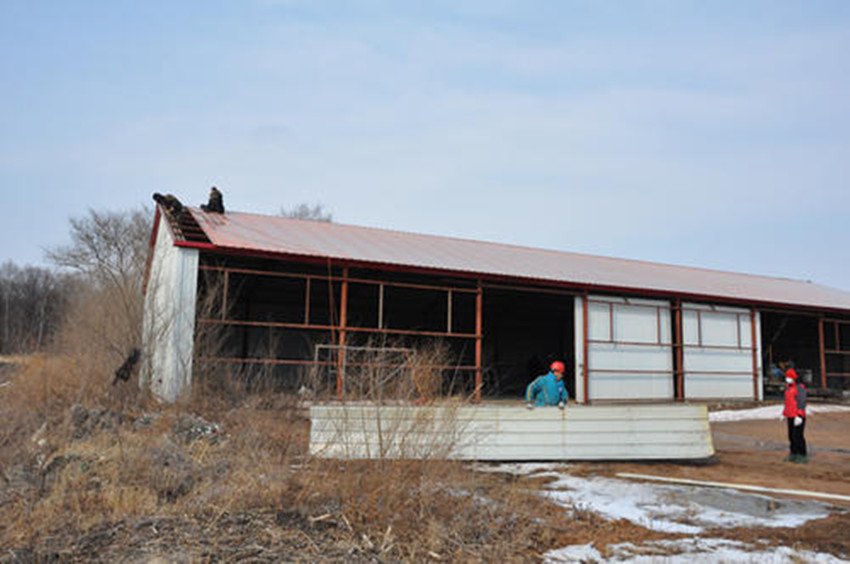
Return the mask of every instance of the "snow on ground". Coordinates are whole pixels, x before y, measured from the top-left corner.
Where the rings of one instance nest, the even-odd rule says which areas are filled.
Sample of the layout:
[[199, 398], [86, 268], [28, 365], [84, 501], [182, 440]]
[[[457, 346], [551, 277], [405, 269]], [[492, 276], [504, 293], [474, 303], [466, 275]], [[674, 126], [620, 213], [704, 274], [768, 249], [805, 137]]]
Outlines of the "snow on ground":
[[[661, 532], [698, 535], [707, 528], [754, 527], [797, 527], [810, 520], [824, 518], [831, 514], [833, 506], [817, 501], [780, 499], [728, 489], [707, 488], [634, 482], [604, 477], [581, 477], [568, 474], [569, 464], [523, 464], [479, 465], [477, 470], [552, 478], [542, 494], [571, 511], [590, 511], [612, 520], [625, 519], [643, 527]], [[842, 562], [827, 555], [792, 551], [787, 553], [718, 539], [700, 539], [696, 537], [643, 545], [613, 545], [606, 548], [604, 556], [592, 545], [573, 546], [550, 552], [546, 557], [552, 562], [595, 561], [694, 563], [699, 562], [795, 562], [799, 561], [825, 563]], [[668, 557], [663, 555], [678, 552], [684, 554]]]
[[551, 563], [576, 562], [615, 562], [635, 564], [696, 564], [721, 562], [725, 563], [762, 564], [796, 564], [803, 562], [814, 564], [834, 564], [847, 562], [828, 554], [782, 547], [765, 548], [736, 541], [717, 539], [686, 538], [672, 541], [651, 541], [638, 546], [631, 543], [611, 545], [601, 553], [592, 543], [572, 546], [550, 551], [544, 555], [544, 562]]
[[[709, 413], [709, 418], [710, 422], [725, 422], [749, 420], [759, 420], [780, 419], [784, 405], [778, 404], [769, 406], [751, 409], [718, 411]], [[823, 405], [819, 404], [815, 405], [809, 404], [806, 409], [807, 415], [823, 413], [844, 412], [850, 412], [850, 406], [838, 405]]]
[[831, 506], [825, 503], [807, 500], [777, 499], [768, 496], [742, 492], [731, 489], [635, 482], [607, 477], [578, 477], [565, 472], [569, 466], [549, 464], [504, 464], [490, 467], [487, 471], [497, 471], [551, 478], [544, 495], [564, 507], [591, 511], [609, 519], [626, 519], [645, 528], [667, 533], [697, 534], [707, 528], [748, 526], [753, 527], [796, 527], [810, 520], [830, 516]]

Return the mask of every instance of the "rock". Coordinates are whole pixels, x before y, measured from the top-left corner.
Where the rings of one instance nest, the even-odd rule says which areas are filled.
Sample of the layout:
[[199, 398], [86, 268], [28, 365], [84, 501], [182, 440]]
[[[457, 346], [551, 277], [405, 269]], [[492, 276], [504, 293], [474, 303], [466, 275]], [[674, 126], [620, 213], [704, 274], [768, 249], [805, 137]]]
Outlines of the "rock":
[[173, 432], [176, 437], [184, 442], [193, 442], [204, 438], [212, 442], [217, 442], [220, 435], [220, 429], [218, 424], [209, 422], [199, 416], [190, 414], [181, 416], [175, 423], [173, 427]]

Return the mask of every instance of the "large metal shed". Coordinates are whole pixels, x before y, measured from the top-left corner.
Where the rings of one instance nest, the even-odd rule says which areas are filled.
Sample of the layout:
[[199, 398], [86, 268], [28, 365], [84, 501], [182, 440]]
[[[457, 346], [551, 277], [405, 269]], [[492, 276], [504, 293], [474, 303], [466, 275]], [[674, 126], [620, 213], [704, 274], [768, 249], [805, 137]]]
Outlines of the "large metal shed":
[[[475, 398], [520, 396], [527, 381], [557, 357], [567, 361], [569, 390], [577, 402], [763, 399], [771, 362], [792, 357], [815, 389], [850, 390], [850, 293], [803, 281], [733, 273], [370, 228], [236, 212], [218, 214], [187, 207], [177, 214], [158, 206], [153, 229], [145, 298], [146, 382], [164, 399], [173, 400], [188, 387], [200, 366], [211, 364], [261, 368], [286, 386], [297, 384], [299, 372], [312, 366], [339, 364], [341, 351], [375, 341], [411, 346], [427, 340], [441, 340], [452, 354], [446, 367]], [[204, 328], [217, 328], [221, 343], [213, 349], [200, 345]], [[335, 393], [346, 394], [344, 371], [335, 370]]]

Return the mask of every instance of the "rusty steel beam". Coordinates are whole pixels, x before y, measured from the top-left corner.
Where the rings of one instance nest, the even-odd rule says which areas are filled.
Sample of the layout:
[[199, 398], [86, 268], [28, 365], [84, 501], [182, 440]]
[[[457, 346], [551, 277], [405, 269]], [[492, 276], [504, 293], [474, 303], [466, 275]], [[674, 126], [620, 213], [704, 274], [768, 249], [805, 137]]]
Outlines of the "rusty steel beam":
[[753, 372], [754, 400], [758, 402], [758, 387], [759, 379], [757, 346], [756, 339], [757, 341], [756, 322], [756, 312], [755, 308], [750, 309], [751, 325], [751, 342], [752, 352]]
[[483, 334], [483, 290], [482, 281], [480, 278], [477, 283], [476, 304], [476, 324], [475, 361], [476, 367], [474, 400], [480, 403], [483, 382], [482, 371], [482, 356]]
[[825, 342], [824, 327], [825, 321], [823, 317], [821, 317], [818, 322], [819, 340], [819, 357], [821, 369], [821, 383], [823, 389], [827, 388], [826, 361]]
[[[198, 269], [225, 271], [242, 274], [297, 279], [312, 278], [331, 282], [344, 280], [345, 276], [323, 275], [281, 272], [211, 265], [200, 265]], [[441, 291], [453, 290], [454, 291], [473, 294], [477, 291], [472, 288], [468, 288], [460, 286], [449, 286], [387, 281], [348, 277], [348, 282], [375, 285], [383, 284], [395, 287]]]
[[[199, 323], [241, 326], [266, 327], [272, 327], [290, 329], [329, 331], [338, 331], [342, 328], [338, 325], [325, 325], [283, 322], [250, 321], [246, 320], [223, 320], [208, 318], [197, 319]], [[466, 339], [474, 339], [478, 336], [473, 333], [447, 333], [435, 331], [430, 331], [395, 329], [381, 329], [348, 325], [345, 329], [348, 333], [364, 333], [389, 334]]]
[[339, 347], [337, 358], [337, 376], [336, 389], [338, 398], [342, 398], [344, 393], [344, 375], [345, 365], [344, 350], [346, 342], [346, 337], [348, 290], [348, 267], [343, 267], [343, 273], [341, 291], [341, 296], [339, 332], [339, 339], [338, 341]]
[[452, 332], [452, 312], [453, 308], [452, 306], [453, 298], [453, 294], [452, 290], [447, 290], [447, 332], [450, 333]]
[[332, 361], [321, 361], [309, 360], [289, 359], [238, 357], [200, 356], [196, 359], [201, 362], [216, 362], [236, 364], [244, 363], [245, 364], [263, 364], [286, 365], [331, 365]]

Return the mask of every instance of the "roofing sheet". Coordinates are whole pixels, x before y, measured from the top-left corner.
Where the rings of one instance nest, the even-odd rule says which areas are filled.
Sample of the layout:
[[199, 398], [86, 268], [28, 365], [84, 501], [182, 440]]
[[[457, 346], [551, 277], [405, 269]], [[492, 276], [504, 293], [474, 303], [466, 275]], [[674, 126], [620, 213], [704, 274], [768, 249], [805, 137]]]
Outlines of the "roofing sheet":
[[493, 243], [356, 226], [236, 212], [223, 214], [207, 213], [195, 208], [189, 209], [214, 246], [223, 250], [258, 252], [334, 259], [399, 267], [434, 269], [439, 271], [503, 277], [517, 280], [557, 283], [725, 299], [757, 303], [767, 303], [850, 311], [850, 293], [805, 281], [728, 272]]

